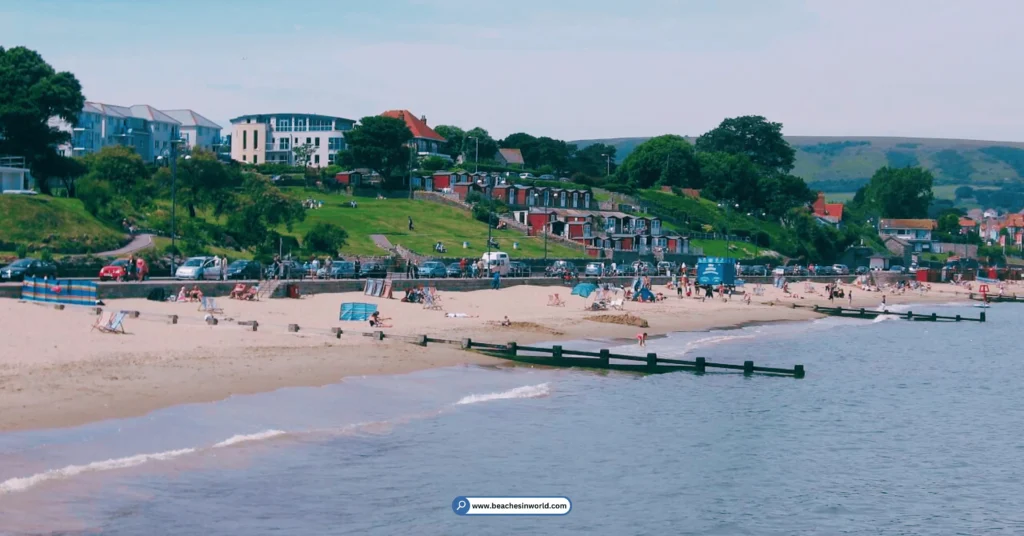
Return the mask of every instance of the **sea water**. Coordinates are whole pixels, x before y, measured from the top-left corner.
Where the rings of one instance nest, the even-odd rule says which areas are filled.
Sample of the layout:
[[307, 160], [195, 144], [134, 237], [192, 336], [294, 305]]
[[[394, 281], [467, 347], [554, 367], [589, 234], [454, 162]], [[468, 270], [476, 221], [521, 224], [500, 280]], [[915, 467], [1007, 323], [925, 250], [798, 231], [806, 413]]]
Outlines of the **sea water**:
[[[453, 367], [405, 375], [350, 378], [321, 388], [291, 388], [212, 403], [172, 407], [138, 418], [106, 421], [74, 428], [0, 434], [0, 534], [446, 534], [757, 534], [1024, 534], [1024, 407], [1020, 402], [1019, 343], [1024, 307], [1001, 303], [987, 310], [987, 324], [828, 319], [697, 333], [681, 333], [650, 340], [643, 350], [633, 342], [588, 340], [562, 346], [740, 363], [746, 359], [765, 366], [806, 365], [806, 379], [725, 373], [645, 375], [520, 367]], [[475, 517], [454, 515], [451, 504], [456, 496], [568, 496], [573, 502], [569, 515], [546, 517]], [[914, 311], [977, 317], [977, 308], [914, 306]]]

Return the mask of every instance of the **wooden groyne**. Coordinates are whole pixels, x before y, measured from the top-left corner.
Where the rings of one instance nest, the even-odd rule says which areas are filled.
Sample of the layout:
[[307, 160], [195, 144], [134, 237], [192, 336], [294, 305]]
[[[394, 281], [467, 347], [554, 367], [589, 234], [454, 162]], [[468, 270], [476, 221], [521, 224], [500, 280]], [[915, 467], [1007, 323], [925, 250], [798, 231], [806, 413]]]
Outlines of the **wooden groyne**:
[[1010, 295], [1002, 295], [1004, 296], [988, 294], [970, 293], [968, 297], [970, 300], [991, 303], [1024, 303], [1024, 296]]
[[[796, 365], [791, 368], [780, 368], [757, 366], [751, 361], [745, 361], [742, 365], [711, 362], [700, 356], [691, 361], [658, 357], [656, 353], [648, 353], [644, 356], [611, 353], [607, 348], [596, 352], [567, 349], [559, 345], [549, 347], [523, 346], [513, 342], [502, 344], [481, 343], [470, 339], [464, 339], [461, 346], [465, 349], [478, 350], [486, 354], [519, 362], [549, 366], [564, 367], [577, 367], [648, 373], [664, 373], [684, 371], [703, 373], [709, 370], [740, 371], [746, 375], [761, 374], [781, 375], [802, 378], [806, 375], [803, 365]], [[643, 364], [633, 364], [615, 363], [611, 361], [643, 362]]]
[[916, 321], [948, 321], [959, 322], [963, 321], [986, 322], [986, 313], [981, 311], [978, 318], [966, 317], [958, 314], [953, 316], [943, 315], [939, 315], [936, 313], [916, 314], [911, 311], [903, 312], [898, 312], [885, 310], [881, 311], [861, 308], [857, 309], [838, 307], [831, 308], [814, 305], [813, 311], [833, 316], [847, 317], [869, 319], [873, 319], [883, 315], [893, 316], [907, 320]]

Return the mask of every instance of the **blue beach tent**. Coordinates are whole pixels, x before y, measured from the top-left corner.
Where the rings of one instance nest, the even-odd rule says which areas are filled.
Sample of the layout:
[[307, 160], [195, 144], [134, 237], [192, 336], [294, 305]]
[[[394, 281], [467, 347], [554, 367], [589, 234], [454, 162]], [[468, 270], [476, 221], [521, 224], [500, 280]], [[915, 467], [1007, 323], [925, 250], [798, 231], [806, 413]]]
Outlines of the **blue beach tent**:
[[340, 320], [345, 321], [365, 321], [369, 319], [371, 314], [377, 311], [377, 305], [364, 303], [342, 303], [340, 311]]

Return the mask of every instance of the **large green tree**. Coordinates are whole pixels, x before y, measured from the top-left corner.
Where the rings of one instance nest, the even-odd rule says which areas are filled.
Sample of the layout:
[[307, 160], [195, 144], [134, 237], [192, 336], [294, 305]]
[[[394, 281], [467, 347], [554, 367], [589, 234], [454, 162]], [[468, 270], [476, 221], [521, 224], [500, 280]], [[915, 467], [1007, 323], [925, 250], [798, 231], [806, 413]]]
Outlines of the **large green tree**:
[[119, 145], [109, 145], [97, 152], [89, 154], [82, 159], [89, 172], [89, 179], [105, 182], [109, 185], [113, 194], [123, 197], [137, 204], [142, 204], [148, 201], [147, 197], [151, 192], [150, 175], [149, 170], [141, 157], [133, 148]]
[[74, 125], [84, 105], [84, 98], [79, 81], [70, 72], [57, 72], [35, 51], [22, 47], [0, 48], [0, 155], [24, 156], [42, 190], [46, 191], [47, 179], [58, 176], [51, 173], [69, 171], [66, 163], [55, 163], [55, 146], [70, 140], [70, 134], [50, 126], [49, 121], [54, 116]]
[[616, 149], [614, 146], [599, 143], [588, 146], [575, 152], [571, 161], [570, 168], [573, 173], [582, 173], [591, 177], [603, 177], [616, 171], [617, 165], [615, 161]]
[[933, 177], [930, 171], [918, 167], [898, 168], [883, 167], [875, 172], [865, 189], [863, 198], [865, 203], [879, 211], [882, 217], [891, 218], [927, 218], [929, 206], [934, 198], [932, 190]]
[[793, 208], [806, 206], [815, 200], [816, 194], [810, 189], [802, 178], [791, 175], [771, 174], [773, 175], [763, 175], [759, 180], [759, 189], [760, 195], [753, 207], [764, 209], [767, 215], [777, 218], [784, 218], [788, 211]]
[[744, 155], [765, 172], [769, 173], [786, 174], [792, 170], [795, 162], [795, 151], [782, 136], [782, 123], [770, 122], [762, 116], [744, 116], [725, 119], [719, 126], [699, 137], [696, 142], [697, 150], [703, 152], [721, 152]]
[[626, 158], [616, 171], [616, 181], [637, 188], [649, 188], [657, 184], [668, 186], [691, 187], [696, 186], [700, 176], [693, 148], [683, 137], [675, 135], [664, 135], [650, 139], [639, 145]]
[[191, 218], [196, 218], [196, 208], [211, 206], [222, 209], [225, 205], [226, 188], [231, 185], [232, 180], [227, 167], [219, 161], [214, 153], [198, 148], [194, 148], [189, 155], [179, 157], [177, 165], [177, 196], [186, 206]]
[[[465, 133], [463, 155], [464, 153], [466, 162], [476, 162], [478, 153], [480, 162], [487, 161], [492, 161], [498, 151], [498, 143], [491, 136], [488, 131], [480, 127], [475, 127]], [[477, 154], [477, 143], [479, 143], [479, 151]]]
[[548, 137], [535, 137], [529, 134], [520, 132], [511, 134], [499, 143], [502, 148], [514, 148], [519, 149], [527, 166], [534, 169], [546, 167], [559, 172], [571, 173], [570, 163], [576, 151], [576, 145]]
[[225, 230], [241, 247], [254, 247], [272, 250], [276, 248], [276, 240], [267, 240], [272, 234], [272, 228], [284, 224], [289, 231], [295, 222], [302, 221], [305, 217], [305, 210], [297, 199], [288, 196], [275, 186], [264, 176], [255, 173], [246, 175], [241, 190], [233, 198]]
[[303, 248], [310, 254], [335, 256], [347, 244], [348, 234], [346, 230], [339, 226], [328, 222], [317, 222], [305, 235], [302, 244]]
[[697, 153], [697, 157], [703, 189], [702, 195], [711, 199], [739, 204], [743, 210], [759, 205], [761, 194], [759, 182], [760, 174], [758, 169], [749, 158], [741, 154], [732, 154], [723, 152]]
[[461, 155], [465, 149], [465, 140], [466, 132], [462, 129], [456, 126], [448, 125], [439, 125], [433, 129], [438, 134], [447, 140], [440, 149], [441, 153], [449, 155], [454, 159]]
[[412, 138], [412, 134], [403, 120], [381, 116], [369, 116], [361, 119], [359, 124], [346, 134], [345, 138], [352, 161], [355, 166], [366, 167], [376, 171], [386, 178], [403, 174], [410, 162], [410, 150], [406, 145]]

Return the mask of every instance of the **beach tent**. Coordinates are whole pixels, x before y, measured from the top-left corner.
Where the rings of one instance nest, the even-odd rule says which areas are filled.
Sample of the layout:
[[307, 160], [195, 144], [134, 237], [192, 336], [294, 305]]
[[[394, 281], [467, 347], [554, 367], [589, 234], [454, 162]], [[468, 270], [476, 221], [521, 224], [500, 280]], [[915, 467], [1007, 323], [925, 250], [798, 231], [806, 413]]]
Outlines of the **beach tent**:
[[340, 320], [345, 321], [364, 321], [368, 320], [371, 314], [377, 311], [377, 305], [364, 303], [342, 303], [340, 311]]
[[580, 283], [575, 286], [571, 292], [571, 295], [576, 295], [585, 298], [589, 297], [597, 288], [595, 284], [589, 283]]
[[655, 297], [653, 293], [647, 288], [643, 288], [638, 292], [634, 295], [633, 301], [637, 301], [641, 299], [645, 301], [654, 301]]

